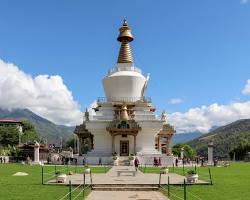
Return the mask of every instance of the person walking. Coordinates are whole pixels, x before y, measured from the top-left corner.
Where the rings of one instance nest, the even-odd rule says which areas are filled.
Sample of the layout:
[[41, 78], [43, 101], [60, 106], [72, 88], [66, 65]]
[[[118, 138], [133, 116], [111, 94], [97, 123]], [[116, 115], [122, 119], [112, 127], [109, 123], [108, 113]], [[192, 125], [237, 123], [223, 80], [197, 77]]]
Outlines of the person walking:
[[176, 158], [175, 162], [175, 166], [178, 167], [178, 158]]
[[87, 158], [83, 157], [83, 161], [81, 162], [83, 162], [83, 166], [87, 165], [86, 164], [86, 159]]
[[154, 167], [158, 166], [158, 161], [156, 157], [154, 157], [153, 164], [154, 162]]
[[134, 161], [134, 164], [136, 171], [138, 170], [139, 162], [138, 158], [136, 157]]
[[161, 157], [159, 157], [158, 162], [158, 166], [161, 166]]

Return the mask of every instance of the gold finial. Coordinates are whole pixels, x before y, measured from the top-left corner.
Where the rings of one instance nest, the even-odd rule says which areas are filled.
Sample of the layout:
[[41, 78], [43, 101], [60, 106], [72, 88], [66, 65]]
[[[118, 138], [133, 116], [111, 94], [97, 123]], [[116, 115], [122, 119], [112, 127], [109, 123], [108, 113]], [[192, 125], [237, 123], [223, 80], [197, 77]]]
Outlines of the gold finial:
[[123, 26], [128, 26], [126, 18], [124, 18], [123, 22]]
[[120, 116], [121, 120], [129, 120], [129, 118], [127, 110], [126, 104], [123, 104], [121, 111], [121, 118]]
[[132, 63], [133, 61], [131, 49], [129, 43], [133, 41], [133, 35], [132, 35], [130, 27], [129, 27], [126, 19], [124, 19], [123, 24], [123, 26], [119, 29], [120, 33], [117, 39], [121, 44], [120, 50], [117, 63]]

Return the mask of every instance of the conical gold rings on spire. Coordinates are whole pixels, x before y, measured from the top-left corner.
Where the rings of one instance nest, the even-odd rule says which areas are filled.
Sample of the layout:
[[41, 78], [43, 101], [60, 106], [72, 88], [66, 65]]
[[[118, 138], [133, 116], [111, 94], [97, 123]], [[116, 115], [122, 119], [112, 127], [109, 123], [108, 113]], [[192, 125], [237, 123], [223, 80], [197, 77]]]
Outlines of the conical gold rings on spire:
[[126, 20], [124, 20], [123, 25], [120, 29], [119, 28], [120, 33], [117, 39], [120, 43], [121, 41], [121, 45], [118, 58], [117, 63], [132, 63], [133, 61], [132, 53], [129, 42], [133, 41], [133, 38], [130, 27], [128, 25]]

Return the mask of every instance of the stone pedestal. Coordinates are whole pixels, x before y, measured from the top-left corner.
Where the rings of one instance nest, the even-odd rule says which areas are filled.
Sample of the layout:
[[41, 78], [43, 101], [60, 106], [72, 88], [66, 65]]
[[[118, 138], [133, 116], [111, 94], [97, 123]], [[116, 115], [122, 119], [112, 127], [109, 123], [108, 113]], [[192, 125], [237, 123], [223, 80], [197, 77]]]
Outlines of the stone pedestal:
[[208, 145], [208, 165], [213, 165], [214, 161], [213, 163], [213, 146], [214, 148], [213, 142], [210, 142]]
[[39, 164], [40, 163], [39, 156], [39, 152], [40, 144], [37, 142], [35, 142], [34, 149], [34, 162], [35, 164]]
[[184, 157], [184, 148], [181, 148], [181, 159], [185, 158]]

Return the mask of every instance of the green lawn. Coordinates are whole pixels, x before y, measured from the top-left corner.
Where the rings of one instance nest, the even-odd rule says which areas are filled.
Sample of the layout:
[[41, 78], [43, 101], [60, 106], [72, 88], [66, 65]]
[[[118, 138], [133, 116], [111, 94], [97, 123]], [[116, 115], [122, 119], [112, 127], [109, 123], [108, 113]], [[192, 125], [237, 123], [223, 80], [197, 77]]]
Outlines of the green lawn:
[[[56, 200], [68, 193], [69, 188], [66, 186], [56, 186], [42, 185], [41, 180], [41, 166], [32, 166], [17, 164], [0, 164], [0, 200], [39, 200], [43, 199], [50, 200]], [[105, 173], [110, 168], [100, 167], [91, 167], [93, 173]], [[11, 176], [17, 172], [25, 172], [29, 174], [28, 176], [23, 176], [19, 177], [15, 176]], [[45, 166], [44, 169], [45, 172], [54, 172], [55, 168], [54, 166], [48, 166], [50, 167]], [[73, 171], [77, 170], [77, 172], [82, 172], [84, 167], [76, 167], [78, 168], [73, 167], [69, 167], [69, 171]], [[57, 166], [57, 171], [67, 171], [67, 167], [63, 166]]]
[[[245, 163], [231, 163], [231, 166], [227, 167], [212, 167], [211, 170], [213, 185], [209, 185], [199, 186], [200, 185], [192, 186], [187, 186], [187, 199], [198, 199], [191, 196], [190, 192], [198, 197], [203, 200], [245, 200], [250, 199], [250, 163]], [[209, 179], [208, 168], [204, 167], [205, 168], [197, 168], [198, 173], [201, 179]], [[183, 187], [171, 187], [171, 191], [176, 194], [180, 197], [183, 197]], [[145, 173], [159, 173], [160, 169], [155, 167], [145, 168]], [[175, 172], [182, 175], [183, 171], [182, 167], [178, 168], [175, 168]], [[140, 171], [144, 171], [144, 167], [142, 167]], [[170, 199], [179, 199], [173, 197]], [[169, 170], [172, 171], [173, 169]]]
[[[57, 186], [41, 185], [41, 166], [31, 166], [15, 164], [0, 164], [0, 200], [39, 200], [43, 199], [50, 200], [57, 200], [68, 192], [68, 186]], [[213, 185], [197, 186], [187, 186], [187, 200], [192, 200], [196, 198], [190, 196], [190, 192], [196, 195], [203, 200], [245, 200], [250, 199], [250, 163], [234, 163], [229, 167], [211, 168], [213, 183]], [[208, 179], [208, 170], [205, 166], [204, 168], [198, 168], [197, 170], [201, 178]], [[170, 190], [179, 197], [183, 197], [183, 187], [174, 187]], [[91, 167], [93, 173], [104, 173], [109, 170], [109, 168], [99, 167]], [[159, 173], [160, 169], [158, 168], [151, 167], [145, 169], [145, 173]], [[83, 172], [83, 167], [69, 167], [69, 171]], [[30, 175], [22, 177], [11, 176], [17, 172], [25, 172]], [[51, 166], [49, 167], [45, 167], [45, 172], [55, 172], [55, 166]], [[56, 171], [67, 171], [67, 167], [63, 166], [57, 166]], [[175, 172], [181, 174], [183, 173], [181, 166], [180, 168], [175, 168]], [[142, 172], [145, 168], [141, 168]], [[170, 198], [174, 200], [178, 198]]]

